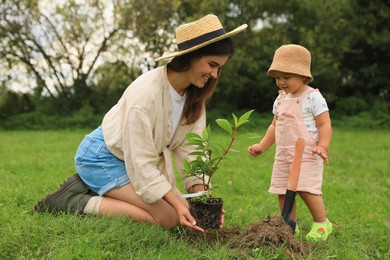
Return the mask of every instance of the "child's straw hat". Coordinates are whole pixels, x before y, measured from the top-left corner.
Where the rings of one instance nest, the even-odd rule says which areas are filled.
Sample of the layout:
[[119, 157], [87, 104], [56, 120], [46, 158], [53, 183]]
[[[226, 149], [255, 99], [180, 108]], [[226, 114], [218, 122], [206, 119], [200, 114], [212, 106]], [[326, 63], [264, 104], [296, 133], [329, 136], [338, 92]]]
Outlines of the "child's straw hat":
[[304, 76], [310, 78], [310, 81], [314, 80], [310, 72], [311, 60], [311, 55], [309, 51], [304, 47], [299, 45], [293, 44], [286, 44], [288, 45], [283, 45], [276, 50], [274, 56], [272, 63], [267, 73], [269, 75], [274, 77], [276, 71]]
[[178, 56], [188, 53], [210, 44], [235, 35], [247, 28], [247, 24], [244, 24], [229, 32], [225, 33], [224, 29], [220, 21], [217, 16], [210, 14], [200, 19], [190, 23], [184, 24], [178, 27], [176, 31], [176, 40], [178, 51], [163, 56], [155, 59], [157, 61]]

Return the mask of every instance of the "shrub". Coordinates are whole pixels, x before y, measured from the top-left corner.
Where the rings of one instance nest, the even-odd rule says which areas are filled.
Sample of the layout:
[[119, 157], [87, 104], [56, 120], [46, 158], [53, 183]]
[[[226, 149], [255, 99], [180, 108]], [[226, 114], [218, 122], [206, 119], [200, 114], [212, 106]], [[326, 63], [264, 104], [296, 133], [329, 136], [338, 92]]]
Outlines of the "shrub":
[[368, 107], [366, 101], [361, 98], [357, 97], [348, 97], [344, 99], [343, 99], [336, 103], [335, 110], [336, 113], [344, 115], [351, 116], [356, 115], [362, 112], [367, 111]]

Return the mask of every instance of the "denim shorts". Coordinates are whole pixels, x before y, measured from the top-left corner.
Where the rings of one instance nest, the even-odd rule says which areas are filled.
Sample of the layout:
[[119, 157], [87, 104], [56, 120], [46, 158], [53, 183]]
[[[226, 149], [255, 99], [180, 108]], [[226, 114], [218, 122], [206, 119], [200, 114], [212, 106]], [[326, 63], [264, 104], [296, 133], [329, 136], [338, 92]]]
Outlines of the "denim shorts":
[[90, 188], [92, 190], [102, 196], [111, 189], [118, 188], [130, 183], [130, 180], [127, 174], [124, 161], [119, 159], [112, 154], [106, 147], [103, 135], [102, 127], [100, 126], [90, 134], [85, 136], [78, 149], [74, 158], [77, 171], [81, 178]]

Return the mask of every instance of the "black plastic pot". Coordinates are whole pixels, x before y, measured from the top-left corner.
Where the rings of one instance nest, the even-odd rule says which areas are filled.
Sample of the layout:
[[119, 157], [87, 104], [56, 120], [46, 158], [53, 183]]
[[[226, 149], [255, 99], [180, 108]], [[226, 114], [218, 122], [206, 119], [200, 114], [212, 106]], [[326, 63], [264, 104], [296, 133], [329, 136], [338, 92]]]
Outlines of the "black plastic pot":
[[222, 198], [208, 197], [203, 196], [199, 197], [187, 198], [188, 203], [189, 201], [190, 211], [191, 215], [196, 219], [197, 225], [205, 229], [216, 229], [220, 226], [221, 215], [223, 206], [223, 202]]

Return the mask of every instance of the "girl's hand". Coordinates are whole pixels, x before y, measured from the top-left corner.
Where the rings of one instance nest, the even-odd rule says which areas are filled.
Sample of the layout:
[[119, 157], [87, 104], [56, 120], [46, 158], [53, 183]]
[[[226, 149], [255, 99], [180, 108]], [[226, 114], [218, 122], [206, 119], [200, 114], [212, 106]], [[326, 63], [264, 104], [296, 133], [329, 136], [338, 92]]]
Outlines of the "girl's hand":
[[326, 164], [329, 164], [329, 161], [327, 153], [327, 149], [324, 147], [320, 145], [317, 145], [312, 152], [314, 153], [312, 154], [318, 154], [322, 159], [326, 161]]
[[247, 150], [253, 157], [256, 157], [261, 154], [265, 152], [265, 149], [259, 144], [255, 144], [253, 145], [248, 147]]

